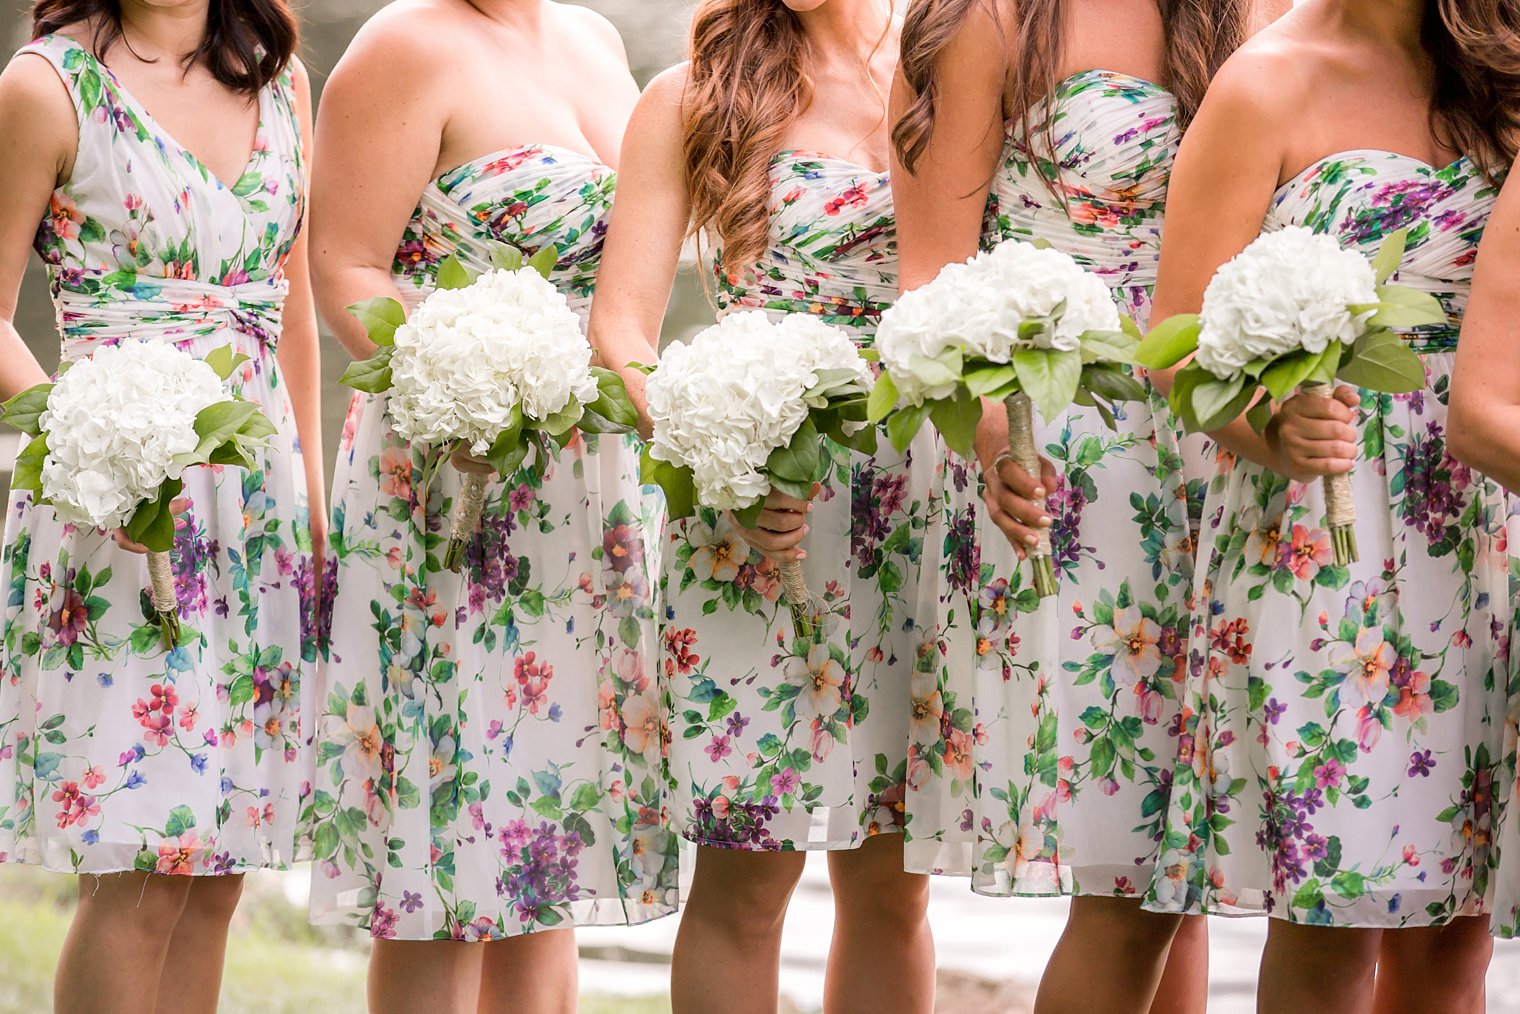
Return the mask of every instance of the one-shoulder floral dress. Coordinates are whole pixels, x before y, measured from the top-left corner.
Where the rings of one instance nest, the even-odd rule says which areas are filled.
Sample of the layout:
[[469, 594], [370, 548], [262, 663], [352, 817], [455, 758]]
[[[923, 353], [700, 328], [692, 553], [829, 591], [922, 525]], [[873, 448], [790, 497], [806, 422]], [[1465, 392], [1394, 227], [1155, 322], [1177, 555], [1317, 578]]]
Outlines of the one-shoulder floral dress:
[[1494, 779], [1502, 745], [1511, 617], [1507, 549], [1513, 502], [1496, 484], [1453, 459], [1446, 450], [1447, 401], [1460, 321], [1477, 248], [1496, 194], [1467, 158], [1438, 169], [1398, 153], [1356, 150], [1329, 156], [1306, 169], [1277, 190], [1263, 228], [1306, 225], [1369, 257], [1391, 232], [1408, 229], [1408, 249], [1394, 281], [1438, 295], [1452, 322], [1407, 336], [1425, 364], [1428, 389], [1404, 396], [1362, 392], [1359, 449], [1352, 480], [1361, 560], [1347, 568], [1334, 567], [1320, 482], [1301, 484], [1225, 455], [1208, 493], [1179, 742], [1164, 844], [1147, 904], [1170, 912], [1260, 914], [1313, 925], [1396, 928], [1433, 925], [1486, 911], [1492, 857]]
[[[933, 659], [934, 570], [922, 567], [937, 444], [927, 431], [903, 456], [882, 439], [874, 458], [839, 448], [810, 518], [803, 564], [810, 590], [825, 602], [827, 636], [812, 644], [793, 637], [776, 567], [747, 545], [720, 512], [705, 510], [672, 525], [664, 548], [667, 607], [664, 641], [665, 677], [670, 700], [672, 825], [689, 840], [712, 847], [758, 850], [853, 848], [875, 833], [900, 831], [907, 742], [909, 673], [921, 655]], [[809, 313], [846, 330], [857, 343], [869, 347], [882, 310], [897, 294], [896, 223], [887, 176], [836, 158], [788, 150], [772, 159], [771, 248], [760, 265], [727, 265], [718, 250], [714, 264], [720, 312], [761, 309], [769, 314]]]
[[[441, 566], [446, 524], [460, 479], [439, 450], [409, 446], [392, 432], [383, 396], [355, 396], [341, 441], [334, 488], [331, 542], [338, 572], [314, 796], [315, 857], [312, 920], [358, 925], [380, 938], [490, 940], [561, 926], [643, 922], [675, 910], [675, 840], [662, 818], [661, 764], [664, 726], [657, 681], [652, 549], [643, 533], [658, 529], [658, 504], [641, 493], [634, 438], [578, 436], [545, 467], [535, 463], [488, 485], [484, 519], [458, 576]], [[560, 254], [551, 278], [584, 318], [589, 307], [615, 182], [613, 171], [572, 150], [537, 145], [505, 149], [452, 170], [427, 186], [396, 253], [392, 277], [409, 305], [431, 292], [441, 260], [453, 254], [475, 270], [489, 268], [489, 242], [505, 242], [530, 255], [552, 243]]]
[[[1074, 408], [1058, 420], [1037, 424], [1036, 442], [1062, 478], [1049, 499], [1059, 594], [1039, 602], [1006, 537], [986, 517], [976, 468], [950, 457], [944, 490], [946, 575], [940, 618], [944, 664], [915, 678], [913, 742], [908, 768], [908, 868], [971, 875], [973, 890], [988, 895], [1092, 894], [1126, 896], [1144, 892], [1156, 850], [1175, 748], [1191, 565], [1188, 497], [1177, 430], [1160, 396], [1117, 407], [1117, 429], [1109, 429], [1093, 410]], [[1022, 121], [1012, 121], [1002, 163], [993, 181], [983, 240], [986, 247], [1012, 240], [1049, 242], [1107, 282], [1120, 309], [1146, 326], [1157, 267], [1166, 188], [1179, 137], [1174, 97], [1157, 85], [1119, 73], [1095, 69], [1068, 77]]]
[[234, 389], [260, 406], [278, 429], [251, 469], [208, 467], [188, 471], [176, 510], [175, 583], [185, 640], [169, 653], [161, 650], [148, 601], [145, 557], [118, 548], [107, 533], [67, 526], [20, 491], [10, 496], [1, 579], [5, 592], [0, 685], [0, 858], [65, 871], [101, 873], [135, 870], [200, 876], [288, 865], [297, 858], [298, 823], [311, 769], [309, 696], [315, 686], [317, 644], [305, 473], [291, 404], [276, 356], [287, 284], [283, 268], [303, 222], [305, 177], [295, 93], [288, 70], [259, 93], [257, 141], [239, 179], [220, 180], [167, 133], [86, 48], [58, 34], [34, 42], [20, 52], [50, 61], [69, 91], [78, 115], [79, 146], [71, 179], [55, 191], [34, 243], [49, 272], [65, 362], [128, 338], [170, 342], [197, 357], [228, 344], [250, 357], [233, 380]]

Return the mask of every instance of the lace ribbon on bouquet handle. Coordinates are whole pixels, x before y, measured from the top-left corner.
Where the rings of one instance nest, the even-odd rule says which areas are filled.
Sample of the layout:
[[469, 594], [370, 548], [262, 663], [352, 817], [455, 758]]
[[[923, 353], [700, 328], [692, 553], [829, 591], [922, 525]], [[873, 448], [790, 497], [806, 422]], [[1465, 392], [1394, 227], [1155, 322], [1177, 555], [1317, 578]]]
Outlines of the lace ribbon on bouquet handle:
[[450, 571], [457, 572], [461, 569], [466, 545], [478, 528], [483, 511], [488, 476], [484, 473], [463, 472], [460, 490], [451, 518], [451, 540], [445, 555], [445, 565]]
[[[1326, 507], [1326, 520], [1331, 536], [1336, 566], [1346, 566], [1359, 559], [1354, 532], [1356, 520], [1350, 473], [1323, 476], [1322, 482]], [[1335, 389], [1332, 384], [1314, 383], [1301, 386], [1300, 391], [1307, 396], [1333, 398]]]
[[[1004, 402], [1008, 428], [1009, 456], [1030, 475], [1038, 478], [1041, 473], [1040, 459], [1035, 445], [1032, 402], [1027, 394], [1021, 392], [1008, 396]], [[1049, 528], [1037, 528], [1035, 544], [1026, 548], [1031, 567], [1032, 579], [1037, 594], [1043, 597], [1055, 594], [1056, 588], [1052, 560], [1051, 532]]]

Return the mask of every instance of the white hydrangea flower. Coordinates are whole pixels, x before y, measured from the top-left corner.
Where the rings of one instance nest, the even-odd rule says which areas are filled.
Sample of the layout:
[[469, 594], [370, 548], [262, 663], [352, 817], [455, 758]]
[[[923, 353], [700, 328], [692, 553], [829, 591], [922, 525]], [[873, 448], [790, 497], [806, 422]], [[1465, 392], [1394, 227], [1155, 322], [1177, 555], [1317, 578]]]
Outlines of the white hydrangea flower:
[[1332, 238], [1297, 225], [1260, 236], [1217, 271], [1204, 293], [1196, 360], [1201, 368], [1222, 379], [1233, 379], [1246, 364], [1258, 358], [1271, 359], [1302, 349], [1314, 353], [1322, 352], [1332, 340], [1350, 344], [1364, 333], [1371, 310], [1353, 314], [1350, 305], [1377, 303], [1375, 272], [1369, 261], [1357, 252], [1343, 248]]
[[213, 368], [166, 342], [134, 341], [102, 348], [64, 372], [53, 387], [38, 425], [48, 436], [48, 453], [41, 470], [42, 493], [62, 519], [78, 525], [114, 530], [124, 525], [142, 501], [156, 497], [164, 481], [181, 477], [183, 469], [173, 457], [194, 451], [200, 441], [194, 429], [195, 417], [206, 407], [230, 398]]
[[[904, 294], [884, 315], [874, 344], [903, 397], [912, 404], [949, 397], [955, 391], [956, 382], [924, 376], [914, 363], [915, 355], [931, 359], [954, 347], [970, 356], [1006, 364], [1020, 348], [1042, 348], [1069, 351], [1079, 347], [1081, 334], [1091, 330], [1119, 330], [1120, 318], [1109, 287], [1062, 252], [1017, 241], [1008, 241], [963, 263], [947, 265], [931, 283]], [[1064, 308], [1054, 328], [1032, 339], [1020, 340], [1017, 333], [1021, 322], [1049, 317], [1064, 302]]]
[[646, 395], [653, 426], [652, 457], [692, 469], [698, 502], [720, 510], [742, 509], [770, 492], [770, 483], [760, 472], [772, 451], [789, 443], [810, 411], [803, 394], [818, 384], [818, 371], [841, 368], [857, 373], [863, 385], [869, 382], [869, 370], [846, 333], [806, 314], [791, 314], [773, 323], [762, 310], [729, 313], [688, 342], [674, 342], [661, 355], [658, 368], [647, 380]]
[[533, 269], [487, 271], [465, 288], [434, 291], [418, 306], [395, 334], [389, 409], [397, 434], [405, 440], [436, 445], [462, 439], [474, 454], [483, 454], [507, 426], [518, 405], [527, 420], [542, 422], [572, 407], [594, 403], [599, 392], [589, 368], [590, 350], [578, 317], [560, 292]]

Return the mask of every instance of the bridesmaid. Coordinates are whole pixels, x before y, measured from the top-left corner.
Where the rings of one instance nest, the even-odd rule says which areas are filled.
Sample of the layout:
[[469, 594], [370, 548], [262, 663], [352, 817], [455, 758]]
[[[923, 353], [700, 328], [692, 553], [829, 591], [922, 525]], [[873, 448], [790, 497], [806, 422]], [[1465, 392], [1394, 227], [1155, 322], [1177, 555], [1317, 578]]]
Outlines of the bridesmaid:
[[[670, 700], [672, 823], [698, 846], [694, 880], [674, 952], [673, 991], [676, 1011], [775, 1011], [781, 925], [808, 850], [827, 850], [838, 918], [828, 964], [826, 1008], [925, 1011], [932, 1007], [934, 978], [925, 878], [903, 874], [900, 836], [910, 670], [933, 616], [917, 600], [934, 573], [920, 569], [935, 454], [928, 432], [906, 457], [885, 449], [873, 458], [844, 452], [810, 505], [774, 495], [753, 532], [710, 510], [674, 525], [664, 546], [666, 591], [665, 672]], [[655, 79], [638, 105], [625, 150], [625, 175], [590, 334], [608, 365], [652, 361], [684, 237], [710, 245], [718, 309], [814, 313], [869, 346], [882, 309], [896, 293], [895, 229], [886, 170], [885, 102], [898, 32], [888, 3], [866, 0], [703, 0], [694, 14], [690, 61]], [[777, 561], [804, 557], [810, 587], [823, 593], [833, 630], [822, 644], [793, 643], [778, 591]], [[625, 370], [637, 400], [642, 401], [642, 376]], [[882, 991], [882, 968], [892, 969], [892, 988]]]
[[10, 496], [1, 582], [7, 590], [0, 669], [0, 859], [81, 875], [78, 907], [57, 969], [57, 1011], [212, 1011], [216, 1006], [228, 926], [246, 870], [287, 868], [297, 859], [298, 820], [310, 771], [307, 700], [317, 654], [311, 549], [321, 541], [321, 462], [300, 447], [320, 448], [316, 327], [302, 238], [310, 97], [305, 73], [295, 60], [296, 26], [284, 0], [41, 0], [32, 9], [35, 36], [0, 77], [0, 173], [8, 188], [0, 213], [0, 398], [46, 379], [12, 322], [29, 243], [48, 266], [65, 363], [126, 338], [171, 342], [196, 357], [230, 343], [250, 357], [236, 384], [279, 428], [254, 470], [206, 468], [185, 473], [186, 491], [177, 503], [176, 582], [186, 641], [165, 655], [146, 619], [146, 565], [125, 534], [76, 530], [20, 492]]
[[[1438, 295], [1452, 322], [1407, 336], [1425, 364], [1429, 390], [1398, 397], [1338, 387], [1335, 400], [1296, 396], [1279, 406], [1262, 439], [1241, 419], [1216, 435], [1227, 451], [1210, 486], [1179, 748], [1163, 848], [1148, 903], [1167, 912], [1272, 915], [1260, 976], [1261, 1010], [1482, 1010], [1492, 835], [1492, 785], [1501, 747], [1510, 624], [1506, 526], [1514, 505], [1497, 484], [1450, 457], [1446, 406], [1457, 336], [1476, 249], [1516, 140], [1500, 97], [1514, 95], [1512, 79], [1462, 55], [1456, 33], [1480, 40], [1507, 17], [1491, 0], [1450, 0], [1392, 5], [1380, 0], [1309, 0], [1249, 43], [1220, 73], [1177, 157], [1154, 316], [1198, 309], [1212, 272], [1262, 231], [1305, 225], [1368, 257], [1396, 229], [1410, 240], [1396, 280]], [[1352, 470], [1362, 559], [1347, 569], [1331, 566], [1320, 477]]]
[[[357, 396], [345, 424], [334, 482], [333, 552], [338, 580], [316, 786], [313, 921], [361, 926], [375, 939], [370, 971], [371, 1010], [575, 1010], [575, 925], [639, 923], [675, 911], [675, 840], [663, 823], [659, 767], [662, 744], [652, 598], [642, 537], [646, 522], [633, 439], [578, 437], [554, 460], [490, 482], [482, 529], [458, 578], [441, 566], [441, 534], [460, 475], [431, 448], [410, 447], [393, 434], [384, 397]], [[552, 279], [584, 315], [594, 288], [619, 143], [637, 92], [617, 33], [603, 18], [581, 7], [529, 0], [406, 0], [386, 8], [363, 29], [332, 75], [319, 125], [331, 149], [314, 178], [314, 260], [321, 310], [347, 350], [361, 358], [373, 349], [345, 305], [377, 295], [414, 305], [431, 291], [440, 261], [450, 253], [483, 270], [493, 240], [533, 253], [552, 244], [560, 255]], [[398, 61], [436, 69], [420, 77], [395, 74]], [[454, 943], [509, 940], [488, 948]], [[481, 100], [510, 93], [513, 103]]]
[[[950, 458], [944, 492], [946, 573], [941, 624], [946, 661], [915, 677], [907, 801], [908, 869], [970, 875], [975, 892], [1007, 896], [1074, 895], [1070, 918], [1038, 993], [1040, 1011], [1071, 1009], [1202, 1011], [1207, 993], [1206, 930], [1197, 919], [1173, 942], [1176, 921], [1142, 913], [1139, 903], [1154, 863], [1176, 742], [1182, 648], [1191, 583], [1190, 497], [1176, 427], [1159, 397], [1124, 407], [1112, 431], [1093, 410], [1074, 409], [1038, 438], [1052, 460], [1037, 481], [1008, 459], [1006, 420], [1000, 406], [989, 406], [978, 435], [976, 463]], [[1147, 324], [1172, 158], [1212, 73], [1248, 33], [1248, 0], [1047, 2], [1028, 8], [966, 0], [915, 0], [908, 9], [893, 114], [904, 289], [929, 281], [943, 266], [1008, 240], [1046, 241], [1104, 279], [1122, 311]], [[1020, 567], [1025, 541], [1041, 526], [1052, 527], [1060, 595], [1040, 604]]]

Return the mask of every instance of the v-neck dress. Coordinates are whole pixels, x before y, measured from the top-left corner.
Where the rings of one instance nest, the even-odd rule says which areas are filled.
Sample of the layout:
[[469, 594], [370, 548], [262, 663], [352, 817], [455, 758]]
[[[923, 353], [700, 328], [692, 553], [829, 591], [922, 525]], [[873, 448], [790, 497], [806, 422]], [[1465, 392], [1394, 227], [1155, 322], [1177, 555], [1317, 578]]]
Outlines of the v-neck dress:
[[118, 548], [107, 533], [68, 526], [21, 491], [10, 496], [0, 581], [5, 592], [0, 667], [0, 860], [36, 863], [56, 870], [101, 873], [134, 869], [198, 875], [287, 866], [296, 858], [299, 815], [311, 772], [309, 700], [317, 651], [305, 475], [292, 406], [276, 355], [288, 285], [284, 269], [305, 211], [305, 173], [295, 95], [289, 71], [260, 91], [258, 140], [241, 175], [228, 186], [167, 134], [91, 52], [63, 35], [37, 39], [20, 53], [49, 61], [66, 85], [78, 115], [78, 151], [71, 179], [54, 192], [34, 244], [48, 268], [65, 362], [128, 338], [169, 342], [197, 357], [229, 343], [250, 357], [232, 381], [243, 396], [259, 404], [278, 429], [252, 470], [211, 466], [188, 471], [176, 511], [174, 566], [185, 643], [165, 654], [151, 620], [145, 558]]

